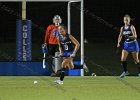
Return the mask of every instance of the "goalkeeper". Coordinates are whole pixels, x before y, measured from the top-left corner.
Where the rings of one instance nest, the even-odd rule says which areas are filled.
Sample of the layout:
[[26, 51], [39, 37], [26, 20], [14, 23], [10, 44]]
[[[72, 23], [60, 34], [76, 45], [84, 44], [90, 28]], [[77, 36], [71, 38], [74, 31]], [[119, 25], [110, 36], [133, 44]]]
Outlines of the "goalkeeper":
[[[42, 46], [45, 50], [45, 46], [47, 48], [49, 56], [49, 61], [50, 59], [49, 63], [50, 61], [49, 66], [52, 73], [51, 72], [51, 76], [56, 76], [57, 74], [56, 75], [54, 68], [55, 70], [55, 66], [54, 66], [52, 57], [55, 56], [55, 52], [58, 52], [58, 45], [57, 38], [58, 34], [57, 30], [58, 26], [62, 23], [62, 20], [60, 16], [59, 15], [55, 15], [53, 19], [53, 24], [49, 25], [47, 28], [45, 37], [44, 42], [44, 44]], [[46, 53], [44, 49], [44, 52], [42, 53]]]

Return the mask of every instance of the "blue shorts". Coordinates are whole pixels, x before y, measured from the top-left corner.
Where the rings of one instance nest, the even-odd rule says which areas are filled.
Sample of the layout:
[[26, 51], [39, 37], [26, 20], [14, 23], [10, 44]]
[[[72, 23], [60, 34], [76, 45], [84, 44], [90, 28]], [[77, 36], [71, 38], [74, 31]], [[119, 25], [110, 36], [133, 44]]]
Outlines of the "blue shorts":
[[137, 40], [130, 42], [126, 42], [125, 40], [124, 44], [124, 48], [123, 49], [129, 52], [136, 52], [134, 51], [139, 52], [139, 46]]
[[63, 56], [66, 57], [70, 57], [70, 55], [74, 52], [69, 52], [63, 51]]

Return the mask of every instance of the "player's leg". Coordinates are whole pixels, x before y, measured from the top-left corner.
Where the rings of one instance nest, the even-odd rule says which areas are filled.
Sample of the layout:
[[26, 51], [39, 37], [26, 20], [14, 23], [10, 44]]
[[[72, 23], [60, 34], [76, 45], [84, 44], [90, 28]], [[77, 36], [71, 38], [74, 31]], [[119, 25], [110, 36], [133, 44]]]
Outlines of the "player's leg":
[[73, 64], [73, 58], [69, 57], [69, 63], [70, 61], [69, 66], [69, 68], [72, 69], [83, 69], [87, 72], [89, 72], [88, 68], [87, 68], [86, 64], [81, 65]]
[[132, 55], [135, 63], [138, 67], [139, 72], [138, 76], [140, 77], [140, 64], [138, 56], [140, 54], [137, 52], [132, 52]]
[[63, 82], [65, 76], [66, 68], [67, 64], [68, 66], [69, 60], [68, 58], [65, 58], [62, 63], [61, 68], [60, 80], [54, 81], [58, 84], [61, 84], [62, 86]]
[[[55, 70], [56, 76], [60, 76], [61, 72], [61, 68], [62, 58], [60, 57], [57, 56], [59, 56], [59, 52], [58, 45], [56, 45], [55, 50], [55, 57], [58, 57], [58, 58], [55, 59]], [[56, 64], [57, 64], [57, 65], [56, 66]]]
[[70, 68], [68, 69], [74, 69], [73, 58], [69, 57], [68, 56], [69, 63], [66, 65]]
[[55, 59], [51, 58], [55, 56], [55, 45], [51, 44], [49, 44], [48, 54], [49, 56], [49, 62], [48, 60], [49, 64], [49, 69], [50, 69], [52, 73], [51, 72], [51, 76], [56, 76], [55, 71], [55, 67], [54, 60]]
[[122, 50], [121, 63], [121, 64], [123, 68], [123, 72], [120, 76], [120, 78], [122, 78], [127, 75], [129, 74], [127, 68], [127, 63], [126, 59], [127, 61], [127, 57], [129, 53], [129, 52], [125, 50]]
[[51, 51], [48, 47], [48, 51], [45, 55], [44, 53], [43, 60], [43, 66], [45, 62], [45, 59], [47, 59], [48, 63], [49, 66], [48, 66], [51, 73], [55, 72], [54, 71], [52, 67], [52, 61], [53, 59], [52, 58]]

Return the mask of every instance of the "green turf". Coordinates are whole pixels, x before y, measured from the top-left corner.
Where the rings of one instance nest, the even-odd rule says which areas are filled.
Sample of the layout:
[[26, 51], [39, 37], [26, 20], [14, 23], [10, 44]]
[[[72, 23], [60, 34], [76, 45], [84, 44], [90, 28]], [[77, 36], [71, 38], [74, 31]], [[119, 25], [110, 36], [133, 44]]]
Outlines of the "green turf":
[[[126, 77], [123, 79], [119, 79], [118, 77], [108, 76], [98, 76], [95, 78], [90, 76], [86, 77], [74, 77], [76, 76], [70, 77], [66, 77], [64, 83], [65, 84], [61, 86], [54, 83], [54, 80], [58, 78], [54, 78], [43, 76], [1, 76], [0, 79], [0, 100], [140, 100], [140, 78], [136, 77]], [[33, 84], [33, 81], [36, 80], [39, 82], [37, 84]]]

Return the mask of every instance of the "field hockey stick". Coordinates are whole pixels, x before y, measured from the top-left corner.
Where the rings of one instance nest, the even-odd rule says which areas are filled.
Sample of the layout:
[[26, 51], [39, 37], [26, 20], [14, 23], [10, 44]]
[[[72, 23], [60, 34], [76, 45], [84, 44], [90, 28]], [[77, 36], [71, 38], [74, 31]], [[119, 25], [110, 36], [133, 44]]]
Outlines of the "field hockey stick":
[[48, 59], [52, 59], [65, 57], [67, 56], [50, 56], [45, 54], [47, 53], [44, 53], [43, 56], [43, 66], [44, 70], [46, 67], [46, 63], [45, 65], [46, 61], [46, 59], [50, 67], [52, 67], [53, 70], [56, 69], [54, 68], [55, 64], [49, 61], [51, 60]]
[[114, 53], [118, 54], [120, 49], [120, 47], [117, 47], [116, 50], [116, 52]]
[[[46, 59], [46, 53], [44, 53], [43, 58], [43, 67], [45, 70], [46, 67], [46, 63], [45, 65]], [[51, 59], [60, 58], [60, 56], [59, 56], [55, 56], [57, 57], [49, 57], [49, 59], [53, 58]], [[52, 62], [52, 64], [53, 64], [53, 63]]]
[[58, 58], [67, 57], [71, 57], [69, 56], [55, 56], [51, 58], [54, 58], [52, 59]]
[[46, 47], [46, 45], [43, 44], [42, 46], [43, 58], [43, 63], [42, 61], [44, 70], [46, 67], [45, 61], [46, 63], [45, 59], [47, 50]]
[[122, 49], [122, 42], [121, 42], [119, 47], [116, 48], [115, 54], [119, 54]]
[[45, 61], [46, 53], [44, 53], [43, 56], [43, 67], [45, 70], [46, 66]]

